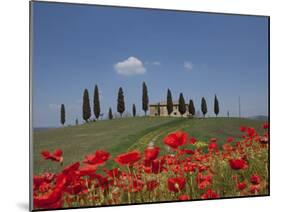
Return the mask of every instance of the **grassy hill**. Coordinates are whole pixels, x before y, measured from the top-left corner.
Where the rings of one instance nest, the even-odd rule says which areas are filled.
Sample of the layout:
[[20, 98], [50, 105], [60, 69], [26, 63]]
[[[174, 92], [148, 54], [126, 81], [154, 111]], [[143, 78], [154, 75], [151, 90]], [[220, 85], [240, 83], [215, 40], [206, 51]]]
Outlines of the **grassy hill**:
[[[177, 130], [185, 130], [191, 136], [195, 137], [200, 140], [205, 141], [212, 137], [218, 138], [219, 142], [223, 142], [228, 136], [236, 137], [241, 135], [239, 128], [242, 125], [254, 127], [262, 133], [261, 125], [262, 121], [256, 120], [232, 118], [218, 118], [196, 119], [157, 117], [139, 117], [135, 118], [129, 118], [99, 121], [92, 123], [76, 126], [53, 129], [45, 131], [34, 132], [33, 136], [34, 140], [33, 144], [34, 150], [34, 173], [37, 174], [46, 171], [59, 171], [61, 168], [59, 164], [43, 160], [40, 155], [41, 150], [48, 150], [52, 151], [57, 148], [63, 149], [64, 165], [67, 165], [75, 161], [81, 161], [86, 154], [92, 153], [99, 148], [110, 152], [113, 157], [120, 153], [135, 149], [143, 150], [150, 142], [154, 142], [158, 146], [165, 151], [162, 140], [168, 133]], [[108, 164], [109, 167], [114, 164], [112, 158]]]

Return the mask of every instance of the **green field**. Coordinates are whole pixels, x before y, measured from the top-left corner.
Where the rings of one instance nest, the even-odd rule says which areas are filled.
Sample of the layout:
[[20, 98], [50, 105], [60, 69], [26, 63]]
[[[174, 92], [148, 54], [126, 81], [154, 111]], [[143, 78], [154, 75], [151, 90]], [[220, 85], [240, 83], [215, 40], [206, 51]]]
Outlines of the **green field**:
[[34, 132], [33, 136], [34, 140], [33, 144], [34, 148], [34, 173], [37, 174], [47, 171], [51, 171], [58, 172], [61, 168], [58, 163], [43, 160], [40, 154], [41, 150], [48, 150], [52, 151], [57, 148], [63, 149], [64, 165], [67, 165], [73, 162], [82, 160], [86, 154], [92, 153], [98, 149], [104, 149], [112, 154], [111, 160], [108, 161], [107, 166], [112, 166], [114, 163], [112, 159], [118, 154], [134, 149], [143, 150], [152, 140], [156, 146], [160, 146], [163, 151], [166, 151], [162, 142], [163, 138], [170, 132], [177, 130], [184, 130], [191, 136], [195, 137], [201, 141], [206, 141], [212, 137], [217, 137], [219, 142], [222, 142], [229, 136], [237, 137], [241, 135], [239, 128], [242, 125], [254, 127], [259, 132], [264, 132], [261, 128], [262, 121], [246, 119], [230, 118], [215, 118], [197, 119], [158, 117], [138, 117], [134, 118], [128, 118], [109, 120], [105, 120], [77, 126], [67, 127], [38, 132]]

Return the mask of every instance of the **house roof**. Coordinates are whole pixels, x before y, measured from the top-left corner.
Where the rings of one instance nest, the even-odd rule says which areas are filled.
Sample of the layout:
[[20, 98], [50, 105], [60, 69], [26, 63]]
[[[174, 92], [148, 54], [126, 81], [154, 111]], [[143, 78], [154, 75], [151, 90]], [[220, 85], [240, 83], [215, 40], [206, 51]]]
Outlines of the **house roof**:
[[[149, 104], [149, 106], [158, 106], [159, 103], [160, 105], [161, 106], [166, 106], [167, 105], [166, 101], [162, 101], [160, 102]], [[179, 105], [178, 101], [173, 101], [173, 105]], [[188, 104], [185, 105], [188, 106]]]

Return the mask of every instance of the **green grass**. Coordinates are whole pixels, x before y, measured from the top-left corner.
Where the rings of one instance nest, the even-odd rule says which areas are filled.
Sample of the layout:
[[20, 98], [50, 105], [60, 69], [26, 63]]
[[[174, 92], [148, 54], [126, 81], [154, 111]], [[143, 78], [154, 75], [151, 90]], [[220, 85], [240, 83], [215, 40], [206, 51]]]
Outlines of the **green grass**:
[[48, 171], [58, 172], [61, 169], [60, 164], [48, 161], [44, 161], [39, 153], [43, 150], [48, 150], [52, 151], [57, 148], [63, 149], [64, 165], [67, 165], [73, 162], [82, 160], [86, 154], [92, 153], [99, 148], [110, 152], [112, 156], [106, 166], [111, 167], [114, 163], [112, 159], [118, 154], [134, 149], [142, 150], [152, 141], [164, 151], [165, 149], [162, 140], [168, 133], [177, 130], [185, 130], [191, 136], [195, 137], [199, 140], [206, 141], [212, 137], [218, 138], [219, 142], [223, 142], [229, 135], [235, 137], [242, 136], [238, 128], [242, 125], [254, 127], [260, 132], [263, 132], [261, 128], [262, 121], [258, 121], [246, 119], [230, 118], [217, 118], [197, 119], [158, 117], [139, 117], [135, 118], [129, 118], [109, 120], [99, 121], [92, 123], [77, 126], [54, 129], [38, 132], [34, 132], [34, 173], [36, 174]]

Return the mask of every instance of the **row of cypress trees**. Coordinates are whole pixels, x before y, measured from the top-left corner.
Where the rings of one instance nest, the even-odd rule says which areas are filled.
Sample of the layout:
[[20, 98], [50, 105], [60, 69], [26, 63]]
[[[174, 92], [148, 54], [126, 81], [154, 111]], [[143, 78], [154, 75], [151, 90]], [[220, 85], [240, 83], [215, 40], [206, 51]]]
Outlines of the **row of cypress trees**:
[[[193, 117], [195, 114], [195, 107], [192, 99], [190, 99], [188, 106], [188, 108], [186, 106], [185, 100], [182, 93], [180, 93], [179, 100], [178, 102], [179, 106], [178, 111], [179, 111], [181, 115], [185, 114], [188, 109], [189, 114], [191, 114]], [[172, 95], [170, 89], [168, 89], [167, 94], [167, 110], [169, 117], [173, 111], [173, 104]], [[207, 113], [207, 105], [206, 101], [204, 97], [202, 97], [201, 102], [201, 110], [204, 117]], [[219, 113], [219, 103], [216, 95], [215, 94], [214, 105], [214, 112], [216, 115], [216, 117]], [[158, 107], [158, 114], [160, 114], [160, 104]]]
[[[85, 89], [83, 95], [82, 115], [84, 122], [88, 122], [91, 116], [92, 116], [91, 111], [88, 89]], [[178, 109], [181, 115], [185, 114], [187, 110], [193, 117], [195, 114], [195, 109], [194, 104], [192, 99], [189, 100], [188, 109], [186, 106], [185, 100], [182, 93], [180, 93], [179, 100], [179, 107]], [[93, 105], [93, 112], [97, 120], [98, 120], [101, 114], [98, 86], [96, 84], [94, 88]], [[146, 117], [149, 105], [148, 90], [145, 82], [143, 82], [142, 87], [142, 108]], [[125, 106], [124, 93], [121, 86], [118, 91], [117, 104], [117, 111], [121, 117], [125, 110]], [[173, 105], [172, 94], [169, 88], [167, 94], [167, 111], [170, 116], [173, 111]], [[205, 118], [207, 111], [207, 105], [206, 101], [204, 97], [202, 97], [201, 104], [201, 110]], [[61, 124], [64, 125], [65, 121], [65, 107], [63, 103], [61, 106]], [[216, 94], [215, 96], [214, 107], [214, 111], [217, 116], [219, 112], [219, 105], [218, 100]], [[109, 108], [108, 117], [109, 119], [113, 119], [113, 115], [111, 107]], [[137, 105], [133, 104], [132, 109], [132, 113], [135, 118], [136, 115], [136, 106]], [[160, 116], [160, 104], [158, 104], [158, 113]], [[78, 124], [78, 120], [76, 118], [76, 124]]]

